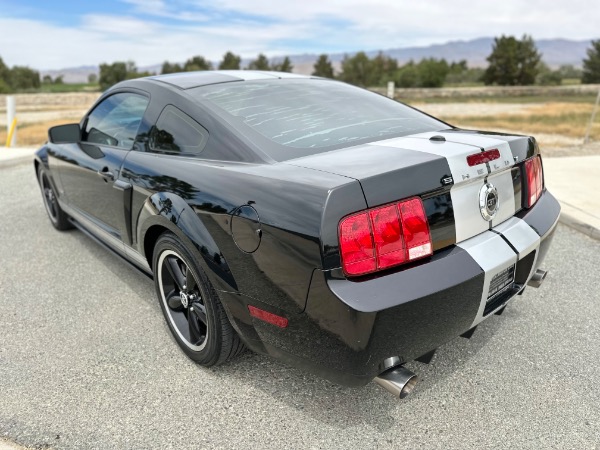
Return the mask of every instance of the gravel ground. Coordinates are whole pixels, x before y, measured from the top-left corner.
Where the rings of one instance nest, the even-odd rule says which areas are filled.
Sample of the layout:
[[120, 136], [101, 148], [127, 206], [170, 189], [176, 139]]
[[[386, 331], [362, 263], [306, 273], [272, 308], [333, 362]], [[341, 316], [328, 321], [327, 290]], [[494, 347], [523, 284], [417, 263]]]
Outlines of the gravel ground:
[[441, 348], [431, 365], [413, 363], [408, 366], [422, 378], [414, 395], [400, 402], [372, 383], [361, 389], [344, 388], [290, 368], [266, 357], [248, 353], [226, 366], [209, 370], [196, 366], [185, 357], [168, 334], [150, 280], [77, 231], [57, 233], [47, 220], [30, 165], [0, 170], [2, 215], [0, 222], [0, 436], [30, 447], [55, 448], [360, 448], [600, 448], [600, 391], [596, 383], [600, 373], [600, 271], [600, 243], [560, 225], [545, 267], [552, 271], [540, 290], [529, 289], [500, 315], [482, 323], [471, 340], [457, 338]]

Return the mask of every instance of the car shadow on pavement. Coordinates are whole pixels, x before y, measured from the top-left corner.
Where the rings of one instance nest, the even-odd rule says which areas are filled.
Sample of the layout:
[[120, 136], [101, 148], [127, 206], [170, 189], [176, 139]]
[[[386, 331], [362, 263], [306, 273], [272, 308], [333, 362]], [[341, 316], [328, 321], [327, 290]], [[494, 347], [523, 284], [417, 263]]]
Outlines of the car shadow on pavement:
[[[398, 426], [403, 414], [410, 414], [414, 407], [427, 407], [432, 402], [442, 402], [442, 398], [436, 398], [437, 387], [461, 378], [461, 373], [470, 360], [486, 348], [487, 344], [501, 328], [505, 322], [504, 317], [493, 317], [480, 325], [471, 339], [457, 338], [440, 348], [430, 365], [412, 362], [405, 366], [419, 375], [420, 381], [413, 395], [404, 400], [400, 401], [373, 383], [359, 388], [350, 388], [338, 385], [301, 370], [286, 365], [272, 358], [247, 351], [239, 357], [219, 367], [208, 369], [197, 366], [199, 378], [206, 370], [222, 385], [230, 385], [232, 390], [245, 392], [260, 391], [277, 403], [281, 403], [317, 421], [342, 429], [367, 424], [381, 432]], [[96, 257], [94, 264], [100, 263], [152, 306], [155, 313], [162, 316], [154, 291], [152, 279], [80, 232], [73, 232], [78, 244]], [[165, 322], [165, 339], [171, 335]]]
[[286, 365], [269, 357], [248, 352], [241, 357], [223, 366], [210, 370], [224, 383], [233, 383], [238, 390], [258, 390], [268, 395], [276, 402], [280, 402], [299, 411], [303, 411], [308, 417], [338, 428], [344, 429], [366, 423], [381, 432], [398, 427], [404, 413], [411, 414], [411, 410], [442, 399], [431, 399], [431, 395], [436, 395], [436, 387], [449, 382], [450, 378], [456, 378], [466, 364], [481, 351], [485, 351], [487, 343], [501, 328], [504, 321], [499, 318], [493, 318], [480, 325], [472, 339], [457, 338], [440, 348], [430, 365], [412, 362], [405, 366], [419, 375], [420, 381], [413, 395], [403, 400], [398, 400], [374, 383], [358, 388], [340, 386], [303, 371]]

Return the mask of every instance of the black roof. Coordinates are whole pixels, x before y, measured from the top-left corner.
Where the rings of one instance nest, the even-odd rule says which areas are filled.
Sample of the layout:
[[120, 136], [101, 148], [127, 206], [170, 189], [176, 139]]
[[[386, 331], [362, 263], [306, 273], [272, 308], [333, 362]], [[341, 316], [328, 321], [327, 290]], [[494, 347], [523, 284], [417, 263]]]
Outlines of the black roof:
[[258, 71], [244, 70], [226, 70], [222, 71], [206, 71], [186, 72], [161, 75], [149, 77], [150, 79], [166, 83], [181, 89], [188, 89], [207, 85], [230, 82], [256, 80], [298, 78], [302, 78], [306, 79], [311, 77], [297, 74], [281, 72]]

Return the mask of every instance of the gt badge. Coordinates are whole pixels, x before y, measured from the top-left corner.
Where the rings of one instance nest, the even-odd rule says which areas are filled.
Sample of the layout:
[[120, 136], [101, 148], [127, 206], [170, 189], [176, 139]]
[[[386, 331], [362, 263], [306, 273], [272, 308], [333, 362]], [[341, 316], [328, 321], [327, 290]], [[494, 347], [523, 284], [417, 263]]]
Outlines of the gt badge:
[[480, 211], [483, 218], [487, 221], [491, 221], [496, 214], [499, 208], [499, 202], [497, 189], [491, 183], [487, 183], [482, 186], [479, 195], [479, 201]]

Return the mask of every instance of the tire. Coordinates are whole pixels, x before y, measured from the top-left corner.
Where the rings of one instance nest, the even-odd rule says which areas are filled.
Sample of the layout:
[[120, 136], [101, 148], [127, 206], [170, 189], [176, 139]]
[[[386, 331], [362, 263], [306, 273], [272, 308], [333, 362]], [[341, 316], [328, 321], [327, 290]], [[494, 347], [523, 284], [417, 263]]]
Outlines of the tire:
[[61, 209], [54, 189], [45, 171], [40, 167], [38, 170], [38, 182], [40, 187], [45, 208], [49, 219], [54, 228], [60, 231], [64, 231], [72, 228], [73, 227], [69, 220], [69, 216]]
[[198, 364], [207, 367], [219, 365], [243, 352], [245, 347], [230, 323], [213, 287], [202, 269], [180, 240], [173, 233], [167, 232], [160, 236], [154, 248], [153, 257], [154, 278], [157, 296], [168, 326], [175, 340], [186, 355]]

